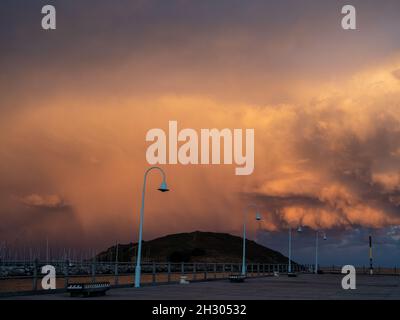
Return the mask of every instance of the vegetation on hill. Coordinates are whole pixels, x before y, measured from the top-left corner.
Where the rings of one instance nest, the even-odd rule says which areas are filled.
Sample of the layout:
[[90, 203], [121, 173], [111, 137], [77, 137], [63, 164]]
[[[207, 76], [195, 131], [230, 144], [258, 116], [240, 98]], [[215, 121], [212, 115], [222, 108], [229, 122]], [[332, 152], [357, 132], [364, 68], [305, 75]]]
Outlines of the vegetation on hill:
[[[143, 241], [142, 246], [142, 260], [148, 262], [152, 261], [159, 262], [228, 262], [237, 263], [241, 262], [242, 256], [242, 248], [243, 238], [224, 233], [203, 232], [197, 231], [190, 233], [182, 233], [169, 235], [149, 241]], [[247, 261], [251, 263], [287, 263], [287, 257], [278, 252], [263, 246], [251, 240], [246, 240], [246, 253]], [[118, 261], [123, 262], [135, 260], [137, 249], [137, 242], [132, 244], [118, 244]], [[97, 261], [115, 261], [116, 257], [116, 245], [97, 255]]]

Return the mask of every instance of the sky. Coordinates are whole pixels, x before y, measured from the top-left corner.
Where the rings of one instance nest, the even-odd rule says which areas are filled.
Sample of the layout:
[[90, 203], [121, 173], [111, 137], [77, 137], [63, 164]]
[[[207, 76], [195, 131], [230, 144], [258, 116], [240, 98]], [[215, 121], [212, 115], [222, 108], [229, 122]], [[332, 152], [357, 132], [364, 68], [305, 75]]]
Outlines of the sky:
[[[247, 209], [250, 238], [287, 254], [287, 229], [302, 224], [308, 231], [294, 238], [294, 259], [305, 264], [313, 262], [315, 230], [324, 230], [329, 237], [321, 247], [321, 264], [368, 264], [368, 235], [373, 234], [375, 263], [390, 266], [400, 263], [400, 167], [400, 25], [398, 1], [351, 0], [357, 11], [357, 30], [342, 30], [341, 25], [341, 7], [350, 1], [238, 0], [107, 1], [103, 0], [71, 1], [3, 0], [0, 10], [0, 243], [10, 248], [42, 248], [47, 238], [54, 249], [69, 248], [101, 250], [117, 242], [137, 241], [143, 173], [150, 166], [146, 161], [146, 132], [153, 128], [168, 129], [168, 121], [177, 120], [179, 129], [190, 128], [255, 128], [255, 170], [251, 176], [235, 176], [234, 165], [163, 165], [171, 193], [156, 192], [161, 177], [155, 172], [150, 175], [147, 187], [144, 227], [144, 240], [168, 234], [198, 230], [241, 234], [244, 213], [249, 202], [260, 204], [263, 221], [252, 224], [254, 212]], [[52, 3], [57, 11], [57, 30], [42, 30], [41, 7]]]

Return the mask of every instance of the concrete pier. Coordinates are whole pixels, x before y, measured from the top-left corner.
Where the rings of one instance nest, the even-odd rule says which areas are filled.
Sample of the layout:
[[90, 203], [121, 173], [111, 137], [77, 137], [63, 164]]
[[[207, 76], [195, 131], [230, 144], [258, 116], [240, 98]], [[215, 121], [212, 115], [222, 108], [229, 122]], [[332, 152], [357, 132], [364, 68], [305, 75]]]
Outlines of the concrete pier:
[[[110, 300], [114, 299], [133, 300], [149, 299], [160, 300], [199, 300], [208, 299], [215, 300], [219, 299], [236, 300], [257, 299], [255, 300], [294, 299], [319, 300], [326, 299], [400, 299], [400, 276], [381, 276], [357, 275], [357, 290], [342, 290], [341, 282], [343, 275], [335, 274], [325, 274], [321, 275], [309, 274], [301, 274], [297, 277], [293, 278], [283, 275], [276, 277], [254, 278], [248, 279], [243, 283], [231, 283], [226, 280], [221, 280], [205, 282], [195, 282], [183, 285], [175, 284], [152, 286], [147, 286], [140, 288], [123, 288], [110, 290], [105, 297], [88, 298]], [[8, 299], [50, 300], [71, 299], [67, 293], [13, 297]]]

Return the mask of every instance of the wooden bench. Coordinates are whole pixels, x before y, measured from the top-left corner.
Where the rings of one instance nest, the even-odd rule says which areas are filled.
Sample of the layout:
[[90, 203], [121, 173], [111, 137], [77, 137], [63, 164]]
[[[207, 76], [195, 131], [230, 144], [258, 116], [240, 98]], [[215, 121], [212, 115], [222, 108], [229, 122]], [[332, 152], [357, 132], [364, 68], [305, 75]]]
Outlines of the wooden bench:
[[92, 282], [90, 283], [75, 283], [69, 284], [67, 288], [67, 292], [69, 292], [71, 297], [81, 296], [85, 297], [96, 296], [104, 296], [106, 293], [110, 288], [110, 283], [108, 282]]
[[245, 275], [239, 274], [232, 274], [234, 275], [230, 275], [229, 278], [230, 282], [240, 283], [245, 281], [246, 277]]

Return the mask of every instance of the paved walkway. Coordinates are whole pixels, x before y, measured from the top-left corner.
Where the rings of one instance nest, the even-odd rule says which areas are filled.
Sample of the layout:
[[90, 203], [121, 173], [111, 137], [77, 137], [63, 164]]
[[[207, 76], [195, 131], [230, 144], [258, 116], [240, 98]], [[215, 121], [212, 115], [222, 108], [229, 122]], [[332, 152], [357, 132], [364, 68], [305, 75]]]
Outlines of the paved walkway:
[[[400, 276], [379, 276], [357, 275], [357, 290], [343, 290], [341, 286], [342, 275], [324, 275], [302, 274], [295, 278], [289, 278], [285, 276], [247, 279], [245, 283], [231, 283], [226, 280], [192, 283], [185, 285], [175, 284], [143, 287], [138, 289], [130, 288], [112, 289], [103, 297], [83, 298], [87, 299], [103, 299], [110, 300], [115, 299], [132, 300], [148, 299], [161, 300], [198, 300], [207, 299], [211, 300], [218, 299], [232, 300], [257, 299], [267, 300], [276, 299], [310, 299], [314, 300], [321, 299], [400, 299]], [[68, 294], [45, 294], [47, 295], [25, 296], [15, 297], [10, 299], [50, 300], [71, 299]]]

